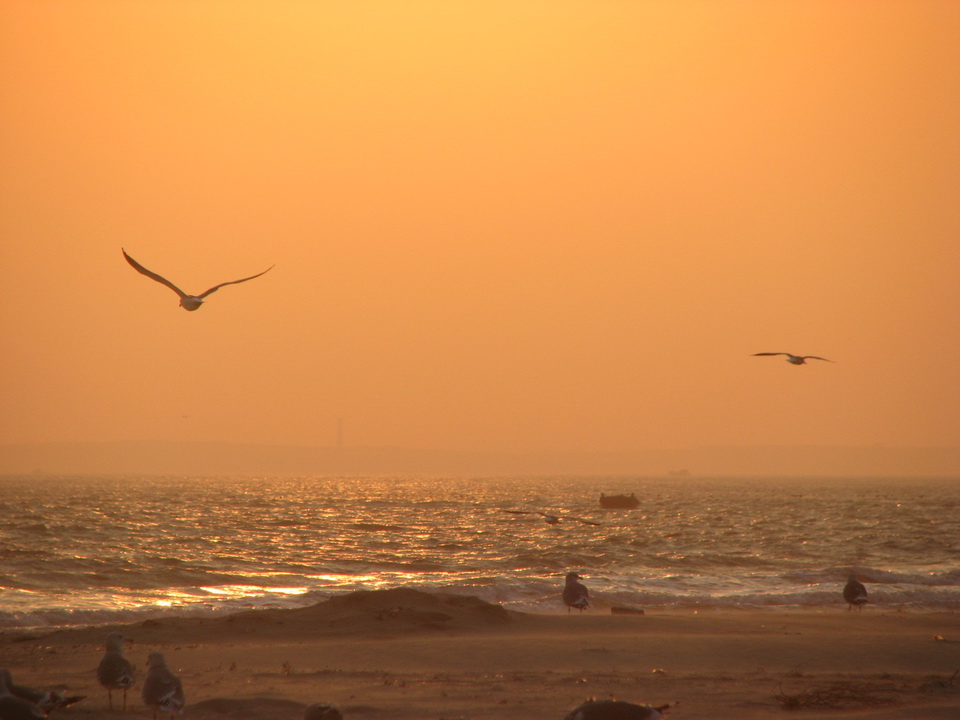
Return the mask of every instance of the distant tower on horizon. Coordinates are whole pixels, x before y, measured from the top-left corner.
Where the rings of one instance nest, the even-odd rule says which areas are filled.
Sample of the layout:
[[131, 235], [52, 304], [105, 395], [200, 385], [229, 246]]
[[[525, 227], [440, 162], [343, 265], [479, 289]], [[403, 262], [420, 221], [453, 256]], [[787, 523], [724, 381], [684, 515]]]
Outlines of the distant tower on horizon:
[[343, 417], [337, 417], [337, 450], [342, 452], [343, 448], [344, 431], [343, 428]]

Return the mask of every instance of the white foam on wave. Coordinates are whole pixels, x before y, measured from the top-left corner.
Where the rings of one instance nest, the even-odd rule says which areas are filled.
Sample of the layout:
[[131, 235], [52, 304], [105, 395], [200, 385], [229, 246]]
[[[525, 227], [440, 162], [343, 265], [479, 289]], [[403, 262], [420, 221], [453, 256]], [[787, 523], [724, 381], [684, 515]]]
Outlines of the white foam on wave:
[[[373, 590], [399, 586], [375, 582], [339, 583], [336, 587], [290, 592], [277, 592], [273, 589], [248, 586], [245, 596], [208, 594], [204, 600], [199, 593], [173, 588], [169, 594], [180, 598], [178, 602], [165, 606], [154, 603], [120, 608], [86, 606], [82, 609], [50, 606], [41, 609], [0, 611], [0, 629], [60, 627], [140, 622], [144, 620], [175, 616], [212, 617], [251, 609], [304, 607], [357, 590]], [[639, 582], [629, 589], [622, 583], [604, 583], [602, 578], [587, 578], [583, 581], [591, 588], [592, 611], [607, 612], [613, 605], [641, 607], [647, 610], [781, 608], [843, 608], [840, 583], [815, 583], [802, 588], [790, 583], [764, 590], [746, 589], [736, 592], [704, 592], [704, 581], [690, 583], [684, 578], [664, 578], [645, 587]], [[400, 584], [430, 592], [448, 592], [476, 596], [485, 601], [523, 612], [540, 613], [563, 612], [558, 583], [552, 578], [529, 579], [503, 578], [499, 581], [462, 583], [437, 581]], [[871, 582], [868, 587], [872, 607], [888, 610], [941, 611], [960, 611], [960, 587], [953, 585], [880, 584]]]

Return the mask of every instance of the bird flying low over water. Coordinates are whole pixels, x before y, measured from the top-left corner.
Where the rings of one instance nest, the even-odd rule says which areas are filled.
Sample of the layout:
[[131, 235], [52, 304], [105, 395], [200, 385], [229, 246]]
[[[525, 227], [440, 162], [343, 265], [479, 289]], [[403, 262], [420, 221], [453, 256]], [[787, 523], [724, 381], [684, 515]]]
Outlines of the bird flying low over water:
[[569, 515], [557, 515], [539, 511], [505, 510], [505, 512], [513, 514], [521, 514], [540, 515], [544, 517], [547, 524], [559, 524], [561, 520], [571, 520], [594, 526], [600, 526], [601, 523]]
[[223, 286], [245, 282], [260, 276], [269, 271], [273, 266], [255, 275], [237, 280], [224, 282], [212, 287], [198, 295], [191, 295], [184, 292], [164, 277], [144, 267], [135, 260], [122, 248], [123, 256], [130, 265], [140, 273], [166, 286], [176, 292], [180, 298], [180, 306], [189, 311], [197, 310], [203, 303], [205, 298]]
[[795, 365], [803, 365], [807, 359], [815, 359], [830, 362], [836, 362], [826, 358], [815, 356], [799, 356], [788, 353], [780, 352], [763, 352], [759, 353], [754, 353], [753, 356], [770, 356], [785, 355], [787, 356], [786, 361]]

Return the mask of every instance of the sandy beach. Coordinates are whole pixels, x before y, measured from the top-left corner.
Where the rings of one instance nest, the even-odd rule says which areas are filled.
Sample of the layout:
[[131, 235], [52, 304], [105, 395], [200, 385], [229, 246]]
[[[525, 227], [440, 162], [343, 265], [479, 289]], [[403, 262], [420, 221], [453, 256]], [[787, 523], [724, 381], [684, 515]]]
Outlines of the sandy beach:
[[[676, 701], [673, 718], [901, 718], [958, 719], [960, 709], [960, 614], [887, 610], [877, 607], [848, 613], [843, 605], [821, 610], [668, 611], [639, 615], [586, 613], [518, 614], [467, 596], [430, 594], [402, 588], [342, 596], [303, 609], [251, 611], [213, 619], [173, 618], [126, 625], [40, 632], [10, 631], [0, 634], [0, 658], [19, 684], [60, 688], [87, 698], [51, 717], [101, 718], [152, 717], [138, 695], [148, 652], [161, 651], [183, 682], [187, 699], [186, 717], [201, 720], [299, 720], [305, 705], [320, 701], [338, 704], [346, 718], [412, 720], [520, 718], [558, 720], [587, 698], [615, 698], [658, 705]], [[138, 683], [130, 692], [127, 713], [108, 710], [107, 696], [94, 677], [106, 634], [117, 629], [127, 637], [126, 655], [139, 670]]]

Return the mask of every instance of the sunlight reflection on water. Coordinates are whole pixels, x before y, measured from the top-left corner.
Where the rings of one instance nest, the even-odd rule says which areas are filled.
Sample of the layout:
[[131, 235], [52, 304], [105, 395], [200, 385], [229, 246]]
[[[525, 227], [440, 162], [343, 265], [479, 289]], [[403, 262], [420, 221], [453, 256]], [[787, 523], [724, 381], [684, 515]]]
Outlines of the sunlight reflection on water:
[[[736, 606], [826, 605], [837, 602], [837, 586], [854, 567], [877, 601], [921, 607], [960, 608], [960, 484], [953, 481], [881, 481], [556, 478], [527, 479], [353, 478], [238, 479], [158, 478], [3, 478], [3, 509], [8, 520], [0, 533], [0, 625], [32, 624], [42, 617], [81, 618], [160, 607], [201, 612], [261, 606], [298, 606], [342, 592], [407, 585], [469, 593], [519, 609], [556, 612], [558, 579], [572, 567], [586, 575], [598, 609], [614, 604]], [[596, 502], [600, 492], [636, 492], [643, 502], [638, 510], [602, 510]], [[549, 511], [562, 519], [553, 525], [537, 514], [510, 514], [505, 510]]]

